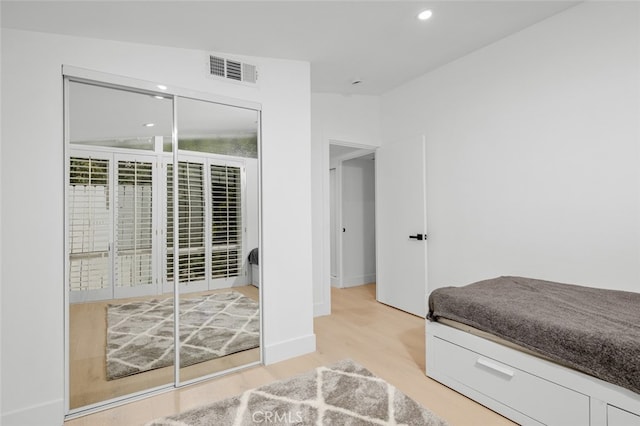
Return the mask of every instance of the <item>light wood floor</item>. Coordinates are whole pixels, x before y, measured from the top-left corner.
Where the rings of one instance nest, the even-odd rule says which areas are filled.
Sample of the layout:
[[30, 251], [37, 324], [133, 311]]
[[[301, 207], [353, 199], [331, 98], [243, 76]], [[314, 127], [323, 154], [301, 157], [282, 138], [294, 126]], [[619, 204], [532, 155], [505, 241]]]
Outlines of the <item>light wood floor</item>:
[[[69, 350], [70, 362], [70, 407], [74, 409], [160, 386], [174, 383], [174, 366], [151, 370], [114, 380], [106, 380], [106, 306], [112, 303], [125, 303], [130, 301], [155, 299], [169, 296], [155, 296], [153, 297], [143, 297], [76, 304], [70, 305], [70, 346]], [[259, 348], [255, 348], [182, 368], [180, 372], [181, 381], [185, 381], [261, 360]], [[189, 298], [232, 290], [258, 301], [258, 288], [249, 285], [240, 287], [188, 294]]]
[[219, 378], [182, 388], [95, 414], [65, 422], [69, 426], [80, 426], [141, 425], [156, 418], [173, 414], [241, 393], [246, 390], [295, 375], [346, 358], [351, 358], [386, 380], [454, 426], [475, 425], [515, 425], [508, 420], [425, 376], [425, 350], [424, 319], [400, 311], [375, 302], [375, 284], [346, 289], [332, 289], [332, 315], [315, 319], [315, 331], [317, 339], [317, 352], [271, 365], [251, 368]]

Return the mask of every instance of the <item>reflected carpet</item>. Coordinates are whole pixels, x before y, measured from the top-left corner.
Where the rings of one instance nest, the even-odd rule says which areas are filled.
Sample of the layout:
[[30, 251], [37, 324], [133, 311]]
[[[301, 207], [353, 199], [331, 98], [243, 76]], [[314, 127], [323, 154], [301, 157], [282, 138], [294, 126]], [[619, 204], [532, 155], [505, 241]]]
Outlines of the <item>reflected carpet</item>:
[[[181, 344], [180, 365], [184, 367], [259, 346], [259, 307], [257, 302], [235, 291], [231, 291], [198, 298], [184, 298], [180, 300], [180, 340]], [[107, 305], [107, 338], [106, 357], [107, 379], [112, 380], [154, 369], [173, 365], [174, 356], [173, 345], [174, 328], [173, 305], [173, 298]]]

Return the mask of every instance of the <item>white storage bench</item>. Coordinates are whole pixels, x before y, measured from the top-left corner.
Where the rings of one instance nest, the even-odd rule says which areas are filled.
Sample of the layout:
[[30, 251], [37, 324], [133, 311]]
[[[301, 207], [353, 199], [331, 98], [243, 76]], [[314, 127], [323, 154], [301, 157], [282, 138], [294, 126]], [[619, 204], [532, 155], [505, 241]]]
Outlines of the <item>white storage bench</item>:
[[523, 425], [600, 426], [640, 426], [640, 395], [621, 387], [549, 361], [440, 323], [426, 321], [426, 375], [516, 422]]

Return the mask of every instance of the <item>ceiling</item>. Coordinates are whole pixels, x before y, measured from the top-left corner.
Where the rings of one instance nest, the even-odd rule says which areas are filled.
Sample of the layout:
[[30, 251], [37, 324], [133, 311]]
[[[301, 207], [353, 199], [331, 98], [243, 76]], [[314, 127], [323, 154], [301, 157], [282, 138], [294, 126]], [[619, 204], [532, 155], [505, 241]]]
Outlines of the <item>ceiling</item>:
[[[1, 0], [2, 27], [202, 50], [212, 52], [310, 61], [312, 91], [351, 94], [381, 94], [425, 73], [575, 5], [577, 1], [505, 0], [495, 1], [221, 1], [9, 1]], [[433, 11], [433, 17], [425, 22], [416, 19], [417, 14], [426, 8]], [[362, 84], [351, 85], [357, 78]]]

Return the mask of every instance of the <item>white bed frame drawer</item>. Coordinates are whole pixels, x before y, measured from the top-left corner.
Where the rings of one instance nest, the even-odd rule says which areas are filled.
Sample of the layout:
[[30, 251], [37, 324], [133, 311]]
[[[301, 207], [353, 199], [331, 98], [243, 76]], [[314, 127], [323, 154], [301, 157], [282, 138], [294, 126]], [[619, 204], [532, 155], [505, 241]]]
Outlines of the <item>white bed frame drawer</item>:
[[589, 397], [554, 383], [441, 339], [436, 339], [431, 355], [435, 357], [433, 361], [440, 366], [440, 373], [459, 383], [464, 385], [527, 416], [532, 421], [527, 423], [535, 424], [539, 422], [546, 425], [589, 425]]
[[[640, 394], [563, 366], [440, 323], [426, 321], [426, 372], [428, 376], [522, 425], [559, 424], [587, 426], [640, 426]], [[485, 359], [476, 367], [479, 358]], [[587, 406], [582, 402], [586, 398]], [[526, 380], [519, 379], [524, 375]]]
[[640, 416], [634, 414], [611, 405], [607, 405], [607, 426], [640, 426]]

